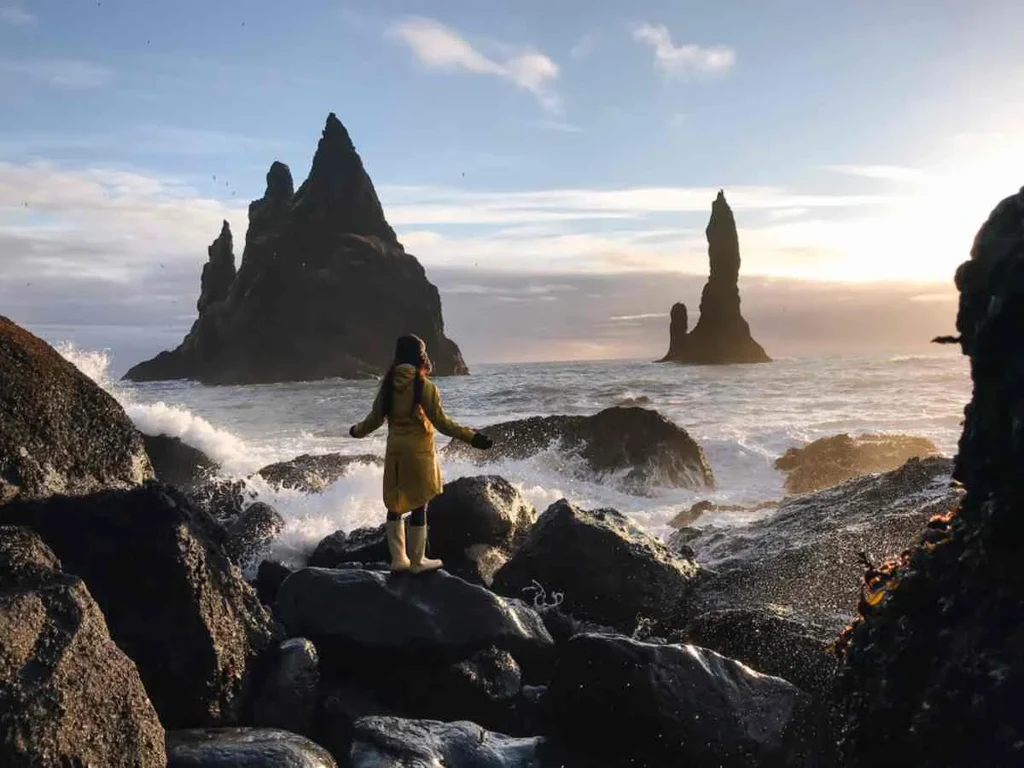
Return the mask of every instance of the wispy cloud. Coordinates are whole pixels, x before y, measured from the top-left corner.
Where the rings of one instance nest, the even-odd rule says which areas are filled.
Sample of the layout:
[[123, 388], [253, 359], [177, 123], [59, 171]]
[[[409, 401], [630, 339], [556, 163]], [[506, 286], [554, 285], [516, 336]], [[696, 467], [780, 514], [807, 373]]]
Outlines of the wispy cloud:
[[20, 6], [12, 5], [0, 6], [0, 25], [17, 26], [27, 26], [33, 24], [36, 20], [35, 16]]
[[558, 66], [547, 56], [529, 48], [519, 50], [498, 60], [482, 53], [455, 30], [434, 19], [413, 17], [397, 23], [388, 29], [387, 36], [400, 41], [409, 47], [419, 62], [426, 67], [440, 71], [465, 72], [495, 76], [504, 79], [533, 94], [546, 110], [556, 111], [560, 108], [560, 100], [553, 87], [558, 75]]
[[918, 169], [899, 166], [877, 165], [831, 165], [823, 167], [829, 171], [854, 176], [891, 181], [908, 182], [915, 182], [924, 181], [929, 178], [927, 173]]
[[566, 133], [580, 133], [583, 129], [577, 125], [555, 120], [539, 120], [535, 121], [531, 121], [527, 124], [533, 127], [548, 131]]
[[646, 23], [634, 27], [633, 33], [636, 40], [651, 47], [654, 52], [656, 66], [669, 78], [686, 79], [695, 74], [714, 74], [724, 72], [732, 68], [736, 61], [735, 52], [730, 48], [722, 45], [707, 47], [695, 44], [684, 44], [677, 46], [673, 43], [669, 30], [663, 25], [654, 25]]
[[588, 32], [581, 37], [573, 46], [570, 50], [570, 57], [575, 60], [581, 60], [586, 58], [592, 54], [596, 46], [597, 40], [597, 35], [592, 32]]
[[641, 313], [643, 314], [621, 315], [610, 316], [609, 320], [616, 322], [624, 322], [642, 320], [668, 317], [668, 313]]
[[113, 80], [114, 73], [106, 67], [90, 62], [72, 59], [10, 59], [0, 61], [0, 81], [17, 78], [61, 88], [78, 89], [102, 88]]

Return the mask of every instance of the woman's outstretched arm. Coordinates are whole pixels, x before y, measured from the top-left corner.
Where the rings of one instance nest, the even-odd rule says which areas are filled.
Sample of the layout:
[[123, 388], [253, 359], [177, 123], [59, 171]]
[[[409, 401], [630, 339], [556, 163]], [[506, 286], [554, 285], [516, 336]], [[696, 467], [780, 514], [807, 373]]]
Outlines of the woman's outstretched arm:
[[383, 425], [384, 419], [384, 415], [382, 411], [382, 394], [380, 388], [375, 398], [373, 405], [369, 414], [363, 421], [355, 425], [350, 428], [350, 436], [357, 438], [362, 438], [367, 436]]
[[450, 418], [443, 410], [440, 393], [436, 386], [428, 379], [424, 384], [422, 406], [425, 414], [438, 431], [447, 436], [461, 440], [470, 444], [476, 434], [475, 430], [460, 425]]

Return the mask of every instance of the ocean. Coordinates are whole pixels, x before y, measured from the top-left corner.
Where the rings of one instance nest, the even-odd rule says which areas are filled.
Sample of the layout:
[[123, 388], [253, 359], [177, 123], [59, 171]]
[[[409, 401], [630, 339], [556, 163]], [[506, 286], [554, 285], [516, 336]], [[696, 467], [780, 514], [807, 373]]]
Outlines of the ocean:
[[[654, 408], [683, 428], [703, 446], [717, 481], [714, 492], [649, 487], [643, 496], [633, 496], [609, 484], [581, 478], [573, 458], [553, 451], [520, 461], [500, 461], [482, 467], [452, 460], [441, 463], [445, 480], [486, 473], [504, 475], [541, 511], [561, 497], [585, 508], [612, 507], [628, 515], [655, 535], [666, 536], [668, 519], [699, 500], [746, 505], [782, 498], [784, 476], [771, 465], [785, 450], [836, 433], [893, 432], [929, 437], [946, 455], [954, 455], [971, 386], [967, 359], [951, 348], [924, 355], [782, 359], [764, 365], [709, 367], [626, 361], [474, 365], [472, 376], [436, 379], [448, 414], [471, 428], [535, 415], [588, 414], [622, 403]], [[265, 465], [307, 453], [383, 454], [386, 427], [362, 441], [348, 437], [349, 426], [366, 416], [374, 395], [376, 382], [342, 380], [254, 386], [205, 386], [189, 382], [127, 383], [110, 378], [108, 353], [61, 344], [59, 351], [114, 396], [143, 433], [175, 435], [217, 461], [227, 476], [244, 477]], [[255, 480], [250, 486], [285, 517], [286, 527], [269, 555], [299, 565], [326, 534], [383, 522], [380, 467], [360, 464], [319, 495], [272, 489]], [[764, 512], [721, 512], [702, 516], [701, 525], [741, 525]]]

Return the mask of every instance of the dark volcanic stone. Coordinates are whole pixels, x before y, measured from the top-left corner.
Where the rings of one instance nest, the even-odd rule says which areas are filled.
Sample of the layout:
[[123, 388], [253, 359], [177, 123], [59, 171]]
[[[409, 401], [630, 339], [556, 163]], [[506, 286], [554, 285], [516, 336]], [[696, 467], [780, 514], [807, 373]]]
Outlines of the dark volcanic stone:
[[855, 438], [843, 434], [817, 440], [800, 448], [791, 448], [775, 462], [775, 467], [787, 473], [786, 490], [792, 493], [806, 493], [826, 488], [863, 475], [894, 470], [912, 458], [924, 458], [941, 455], [934, 443], [926, 438], [905, 435], [863, 434]]
[[383, 466], [383, 459], [375, 455], [350, 455], [334, 454], [314, 455], [304, 454], [289, 461], [276, 463], [261, 469], [256, 473], [272, 486], [297, 490], [307, 493], [319, 492], [347, 474], [349, 467], [353, 464], [370, 464]]
[[268, 661], [270, 669], [261, 685], [253, 707], [253, 724], [262, 727], [277, 728], [310, 736], [318, 702], [319, 658], [315, 645], [304, 638], [292, 638], [280, 644]]
[[383, 524], [375, 528], [366, 527], [357, 529], [348, 534], [342, 531], [338, 531], [322, 540], [312, 554], [308, 563], [309, 567], [328, 568], [336, 568], [342, 565], [354, 563], [368, 564], [389, 562], [390, 558], [386, 537], [386, 528]]
[[582, 634], [572, 639], [561, 653], [547, 694], [556, 732], [569, 746], [598, 757], [617, 757], [616, 765], [673, 766], [724, 768], [779, 764], [783, 756], [785, 731], [802, 704], [800, 692], [785, 680], [758, 674], [747, 667], [711, 651], [693, 646], [644, 644], [622, 637]]
[[503, 594], [520, 596], [538, 584], [549, 594], [560, 593], [564, 596], [563, 610], [576, 617], [610, 625], [628, 633], [644, 621], [654, 620], [663, 627], [677, 627], [684, 623], [690, 607], [688, 603], [698, 569], [695, 563], [676, 557], [662, 544], [615, 510], [584, 511], [562, 500], [552, 505], [538, 520], [517, 552], [495, 576], [493, 588]]
[[229, 523], [226, 529], [227, 537], [225, 544], [225, 549], [230, 558], [241, 568], [246, 569], [257, 560], [284, 529], [285, 521], [274, 508], [264, 502], [256, 502], [248, 507], [234, 520]]
[[522, 459], [552, 448], [582, 457], [589, 471], [601, 477], [626, 472], [619, 484], [629, 492], [643, 494], [650, 491], [651, 485], [696, 489], [714, 488], [714, 477], [703, 450], [684, 430], [655, 411], [637, 407], [613, 407], [591, 416], [559, 416], [537, 417], [489, 426], [483, 431], [495, 441], [494, 448], [485, 452], [470, 449], [463, 443], [452, 441], [445, 449], [445, 453], [480, 462], [509, 458]]
[[258, 728], [214, 728], [172, 731], [167, 733], [167, 768], [289, 768], [337, 768], [337, 763], [327, 751], [307, 738], [282, 730]]
[[266, 606], [272, 606], [276, 600], [277, 591], [282, 583], [292, 572], [290, 568], [282, 563], [271, 560], [265, 560], [258, 566], [255, 584], [256, 592], [261, 603]]
[[166, 484], [174, 486], [184, 491], [192, 491], [209, 479], [212, 473], [219, 467], [201, 451], [183, 442], [180, 438], [163, 435], [143, 435], [143, 441], [154, 470], [156, 479]]
[[763, 363], [771, 361], [762, 347], [752, 338], [749, 326], [741, 315], [738, 282], [740, 263], [740, 253], [735, 219], [722, 191], [718, 192], [706, 230], [710, 265], [710, 277], [702, 292], [699, 321], [691, 333], [687, 333], [688, 322], [685, 305], [678, 303], [672, 308], [670, 326], [670, 348], [662, 362], [710, 364]]
[[113, 639], [133, 660], [163, 724], [169, 728], [229, 724], [236, 720], [243, 705], [255, 656], [270, 642], [270, 618], [223, 550], [222, 530], [175, 489], [152, 482], [128, 491], [107, 491], [84, 497], [53, 497], [47, 500], [19, 501], [0, 507], [0, 522], [32, 527], [61, 560], [66, 571], [82, 578], [103, 611]]
[[4, 317], [0, 315], [0, 505], [15, 498], [40, 498], [54, 494], [81, 495], [107, 488], [129, 488], [154, 476], [140, 435], [116, 401], [45, 342]]
[[962, 492], [950, 487], [951, 461], [940, 458], [913, 460], [894, 472], [859, 478], [826, 490], [785, 499], [776, 511], [748, 525], [709, 530], [687, 542], [706, 571], [696, 601], [712, 609], [738, 607], [759, 609], [768, 605], [799, 621], [813, 621], [837, 632], [849, 621], [856, 607], [864, 566], [859, 553], [864, 552], [873, 562], [897, 555], [912, 542], [930, 517], [955, 505]]
[[1019, 712], [1024, 693], [1024, 512], [1024, 425], [1024, 196], [1024, 189], [996, 206], [974, 241], [970, 257], [955, 274], [960, 296], [957, 324], [962, 351], [970, 357], [973, 387], [953, 474], [967, 489], [958, 508], [930, 521], [914, 545], [890, 563], [867, 569], [856, 622], [838, 643], [844, 665], [839, 681], [845, 710], [843, 760], [848, 766], [911, 765], [927, 768], [956, 765], [1015, 766], [1024, 763], [1024, 723]]
[[213, 264], [225, 262], [225, 241], [211, 246], [211, 258], [197, 320], [179, 347], [133, 367], [124, 377], [136, 381], [189, 378], [207, 383], [244, 384], [324, 379], [333, 377], [360, 378], [381, 374], [390, 363], [395, 337], [412, 332], [425, 339], [438, 376], [469, 373], [456, 344], [445, 336], [440, 297], [418, 260], [404, 250], [386, 221], [378, 197], [347, 132], [333, 112], [328, 117], [306, 181], [295, 191], [288, 166], [275, 162], [267, 176], [265, 197], [250, 204], [245, 247], [238, 272], [224, 296], [223, 284], [230, 271], [218, 268], [215, 280]]
[[448, 768], [540, 768], [542, 740], [537, 738], [513, 738], [489, 732], [470, 722], [442, 722], [427, 720], [406, 720], [390, 717], [368, 717], [355, 721], [354, 742], [350, 755], [352, 768], [419, 768], [429, 766], [444, 766]]
[[0, 762], [7, 768], [28, 768], [38, 766], [101, 766], [113, 768], [162, 768], [166, 765], [163, 730], [132, 661], [111, 641], [104, 617], [81, 579], [62, 572], [56, 556], [29, 529], [0, 526]]
[[197, 309], [201, 313], [209, 306], [226, 299], [236, 276], [232, 234], [229, 223], [225, 220], [220, 234], [208, 248], [208, 262], [204, 265], [201, 277], [201, 288], [200, 297], [197, 303]]
[[424, 663], [431, 659], [457, 663], [474, 652], [492, 647], [510, 651], [519, 663], [546, 662], [554, 648], [551, 638], [536, 612], [515, 600], [507, 600], [441, 571], [417, 576], [356, 570], [305, 568], [290, 576], [281, 586], [274, 614], [292, 636], [307, 637], [315, 643], [324, 664], [347, 669], [372, 669], [373, 662], [394, 664], [403, 659]]

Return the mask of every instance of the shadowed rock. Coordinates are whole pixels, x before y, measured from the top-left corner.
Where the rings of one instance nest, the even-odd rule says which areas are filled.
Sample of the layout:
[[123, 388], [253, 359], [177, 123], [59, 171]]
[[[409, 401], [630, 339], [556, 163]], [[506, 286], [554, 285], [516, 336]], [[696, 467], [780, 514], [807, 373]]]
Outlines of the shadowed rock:
[[82, 580], [62, 571], [56, 556], [29, 529], [0, 526], [0, 762], [7, 768], [33, 768], [37, 766], [102, 766], [112, 768], [165, 768], [164, 731], [132, 661], [111, 641], [104, 617]]
[[217, 728], [170, 731], [167, 735], [167, 768], [236, 768], [241, 765], [250, 768], [337, 768], [337, 763], [327, 751], [307, 738], [282, 730], [258, 728]]
[[201, 451], [185, 443], [179, 438], [166, 435], [143, 435], [143, 440], [146, 450], [154, 469], [156, 479], [162, 482], [188, 492], [196, 490], [210, 479], [219, 466]]
[[140, 435], [117, 402], [52, 347], [5, 317], [0, 316], [0, 505], [15, 498], [40, 498], [56, 494], [83, 495], [107, 488], [129, 488], [153, 477], [153, 470]]
[[208, 261], [204, 266], [201, 278], [201, 294], [196, 306], [200, 314], [210, 305], [226, 299], [236, 275], [232, 236], [229, 224], [225, 219], [220, 234], [208, 248]]
[[693, 331], [688, 333], [688, 320], [686, 306], [678, 302], [671, 310], [669, 350], [661, 362], [709, 364], [762, 363], [771, 361], [762, 347], [752, 338], [748, 324], [741, 315], [738, 283], [740, 264], [740, 253], [735, 219], [722, 191], [718, 192], [706, 230], [710, 267], [710, 277], [702, 292], [699, 321]]
[[240, 268], [225, 293], [229, 244], [226, 231], [211, 248], [201, 294], [198, 318], [179, 347], [131, 368], [124, 377], [130, 380], [192, 379], [214, 384], [247, 384], [335, 378], [360, 378], [381, 374], [390, 363], [395, 337], [412, 332], [425, 339], [438, 376], [469, 373], [457, 346], [444, 335], [440, 296], [419, 262], [402, 247], [386, 220], [374, 188], [344, 126], [332, 112], [328, 117], [306, 181], [295, 192], [289, 168], [275, 161], [267, 175], [267, 193], [249, 207], [249, 226]]

